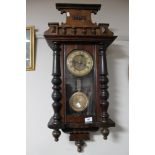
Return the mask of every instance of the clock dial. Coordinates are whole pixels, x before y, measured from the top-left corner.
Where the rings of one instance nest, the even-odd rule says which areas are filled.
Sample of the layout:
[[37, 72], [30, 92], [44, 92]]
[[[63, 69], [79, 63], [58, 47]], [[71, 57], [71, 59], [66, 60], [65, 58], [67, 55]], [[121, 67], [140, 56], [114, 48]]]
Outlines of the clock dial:
[[74, 50], [68, 55], [67, 60], [67, 67], [70, 72], [74, 75], [76, 76], [80, 76], [79, 77], [87, 75], [92, 69], [93, 65], [93, 61], [92, 57], [88, 52], [81, 50]]
[[69, 101], [70, 106], [74, 111], [79, 112], [83, 111], [87, 108], [88, 104], [88, 98], [83, 92], [79, 92], [79, 91], [75, 93], [71, 96], [71, 97]]

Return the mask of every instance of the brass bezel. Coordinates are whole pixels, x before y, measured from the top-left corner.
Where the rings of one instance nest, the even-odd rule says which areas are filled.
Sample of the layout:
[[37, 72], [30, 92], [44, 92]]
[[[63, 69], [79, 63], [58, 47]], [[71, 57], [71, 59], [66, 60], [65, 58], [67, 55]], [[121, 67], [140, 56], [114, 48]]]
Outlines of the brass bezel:
[[[72, 50], [68, 55], [67, 58], [67, 67], [70, 73], [74, 75], [74, 76], [81, 77], [86, 75], [89, 74], [93, 67], [93, 62], [94, 64], [93, 59], [90, 53], [86, 52], [88, 51], [77, 49]], [[88, 72], [80, 73], [80, 71], [78, 72], [73, 71], [70, 66], [69, 59], [69, 57], [77, 52], [80, 52], [78, 51], [85, 53], [89, 56], [89, 58], [91, 61], [91, 65], [89, 70], [86, 71]]]
[[[76, 92], [71, 96], [69, 100], [69, 104], [72, 109], [77, 112], [81, 112], [85, 110], [88, 106], [88, 102], [89, 102], [88, 98], [85, 93], [84, 93], [80, 91]], [[73, 104], [72, 100], [74, 100], [72, 99], [76, 97], [76, 95], [78, 99], [80, 97], [78, 96], [83, 96], [85, 98], [86, 102], [84, 104], [84, 108], [82, 105], [82, 108], [76, 108]]]

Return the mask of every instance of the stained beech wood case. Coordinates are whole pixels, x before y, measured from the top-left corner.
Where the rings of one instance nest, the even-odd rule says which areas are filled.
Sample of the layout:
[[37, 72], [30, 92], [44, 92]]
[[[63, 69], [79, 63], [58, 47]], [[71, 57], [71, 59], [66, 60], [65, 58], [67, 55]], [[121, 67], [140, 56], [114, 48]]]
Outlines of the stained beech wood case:
[[56, 142], [61, 134], [60, 130], [66, 133], [70, 133], [70, 141], [75, 141], [76, 146], [78, 151], [81, 152], [85, 141], [90, 139], [89, 132], [99, 130], [101, 127], [101, 132], [106, 140], [109, 133], [109, 127], [114, 127], [115, 123], [109, 118], [108, 110], [109, 102], [107, 101], [109, 97], [108, 88], [108, 76], [106, 54], [106, 49], [116, 38], [113, 33], [109, 29], [109, 24], [101, 23], [97, 24], [92, 22], [91, 17], [91, 13], [96, 14], [99, 9], [100, 11], [101, 4], [71, 4], [57, 3], [56, 7], [62, 14], [65, 13], [66, 15], [66, 23], [58, 24], [60, 23], [48, 23], [49, 28], [44, 34], [46, 40], [49, 46], [53, 52], [53, 67], [52, 76], [53, 92], [52, 94], [54, 115], [51, 118], [48, 124], [48, 128], [53, 129], [53, 135]]

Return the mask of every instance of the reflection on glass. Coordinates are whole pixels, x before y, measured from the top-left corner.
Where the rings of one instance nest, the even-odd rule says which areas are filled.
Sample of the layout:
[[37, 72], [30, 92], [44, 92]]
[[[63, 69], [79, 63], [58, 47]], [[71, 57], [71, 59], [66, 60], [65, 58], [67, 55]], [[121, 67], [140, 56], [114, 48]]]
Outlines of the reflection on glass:
[[[86, 116], [95, 115], [95, 101], [93, 100], [96, 92], [95, 91], [94, 75], [94, 71], [92, 68], [92, 70], [87, 76], [79, 77], [77, 78], [77, 77], [73, 75], [68, 71], [67, 66], [65, 66], [65, 73], [66, 73], [64, 78], [65, 82], [66, 102], [66, 111], [67, 115], [84, 115]], [[81, 111], [79, 110], [78, 112], [72, 108], [70, 104], [69, 105], [71, 98], [72, 100], [72, 95], [74, 96], [78, 91], [83, 93], [87, 96], [88, 100], [88, 104], [86, 108], [87, 109], [85, 109]], [[80, 90], [79, 87], [77, 84], [77, 79], [78, 79], [82, 82], [81, 83]], [[91, 84], [94, 83], [94, 85]], [[66, 59], [66, 56], [65, 57]]]

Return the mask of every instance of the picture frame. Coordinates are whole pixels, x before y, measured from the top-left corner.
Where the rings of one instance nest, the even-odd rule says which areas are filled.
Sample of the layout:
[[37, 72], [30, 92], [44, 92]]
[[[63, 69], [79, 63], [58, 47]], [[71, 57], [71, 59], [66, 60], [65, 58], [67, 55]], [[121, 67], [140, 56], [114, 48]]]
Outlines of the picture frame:
[[26, 71], [30, 71], [35, 70], [35, 55], [34, 51], [35, 41], [35, 27], [32, 25], [27, 25], [26, 28]]

